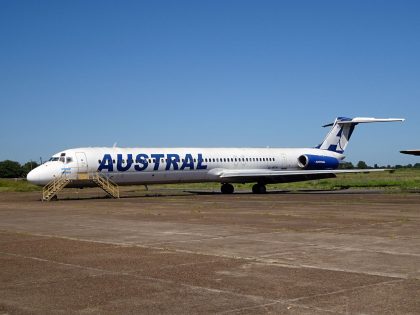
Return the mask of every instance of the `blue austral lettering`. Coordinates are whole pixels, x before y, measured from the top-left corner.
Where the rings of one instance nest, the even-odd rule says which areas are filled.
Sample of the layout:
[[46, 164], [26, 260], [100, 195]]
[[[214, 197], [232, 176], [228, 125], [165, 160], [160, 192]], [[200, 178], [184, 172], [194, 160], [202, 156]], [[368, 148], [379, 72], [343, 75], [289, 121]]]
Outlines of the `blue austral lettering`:
[[197, 170], [200, 169], [207, 169], [207, 165], [204, 165], [202, 164], [204, 161], [202, 157], [202, 155], [200, 152], [198, 155], [198, 159]]
[[173, 167], [173, 170], [178, 170], [178, 163], [180, 162], [180, 158], [178, 154], [167, 154], [167, 162], [165, 170], [170, 170], [172, 164]]
[[98, 168], [98, 172], [102, 171], [103, 169], [107, 169], [109, 173], [110, 172], [113, 172], [113, 163], [112, 158], [110, 154], [104, 154], [103, 158]]
[[154, 159], [154, 164], [155, 162], [154, 169], [154, 170], [158, 170], [159, 168], [160, 163], [160, 159], [164, 157], [164, 154], [151, 154], [151, 158]]
[[181, 167], [180, 170], [183, 170], [188, 167], [191, 169], [189, 170], [194, 170], [194, 163], [193, 158], [191, 154], [187, 154], [186, 153], [185, 158]]
[[135, 165], [134, 167], [136, 171], [142, 171], [144, 170], [148, 167], [148, 163], [147, 158], [148, 160], [148, 155], [146, 154], [138, 154], [136, 157], [136, 163], [141, 164], [139, 165]]
[[127, 157], [126, 164], [127, 165], [123, 166], [123, 155], [121, 154], [117, 154], [117, 170], [123, 172], [129, 170], [133, 162], [132, 155], [133, 154], [127, 154]]

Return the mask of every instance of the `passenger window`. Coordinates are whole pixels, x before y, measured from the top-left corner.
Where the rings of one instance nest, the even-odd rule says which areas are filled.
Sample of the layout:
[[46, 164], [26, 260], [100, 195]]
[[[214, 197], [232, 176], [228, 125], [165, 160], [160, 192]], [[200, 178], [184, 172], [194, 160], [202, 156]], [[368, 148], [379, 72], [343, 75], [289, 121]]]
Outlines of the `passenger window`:
[[113, 164], [115, 164], [115, 159], [112, 160]]

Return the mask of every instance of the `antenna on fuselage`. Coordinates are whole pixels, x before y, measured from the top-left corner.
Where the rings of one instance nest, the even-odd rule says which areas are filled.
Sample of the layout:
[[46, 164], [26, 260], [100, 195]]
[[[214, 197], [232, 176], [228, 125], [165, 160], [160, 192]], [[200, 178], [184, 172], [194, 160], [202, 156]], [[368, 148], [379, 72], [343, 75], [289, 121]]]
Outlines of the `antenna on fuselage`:
[[116, 142], [113, 144], [113, 148], [116, 148], [117, 146], [117, 142]]

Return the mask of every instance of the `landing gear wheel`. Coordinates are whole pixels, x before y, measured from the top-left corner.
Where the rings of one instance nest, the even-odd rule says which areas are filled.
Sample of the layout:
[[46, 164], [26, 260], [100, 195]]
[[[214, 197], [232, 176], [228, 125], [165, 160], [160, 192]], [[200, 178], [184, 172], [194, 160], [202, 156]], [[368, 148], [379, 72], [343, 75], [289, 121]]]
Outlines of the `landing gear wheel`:
[[255, 194], [262, 194], [266, 193], [266, 189], [265, 185], [261, 184], [256, 184], [252, 186], [252, 192]]
[[234, 192], [234, 188], [233, 185], [226, 183], [224, 184], [222, 184], [221, 188], [221, 192], [224, 194], [232, 194]]

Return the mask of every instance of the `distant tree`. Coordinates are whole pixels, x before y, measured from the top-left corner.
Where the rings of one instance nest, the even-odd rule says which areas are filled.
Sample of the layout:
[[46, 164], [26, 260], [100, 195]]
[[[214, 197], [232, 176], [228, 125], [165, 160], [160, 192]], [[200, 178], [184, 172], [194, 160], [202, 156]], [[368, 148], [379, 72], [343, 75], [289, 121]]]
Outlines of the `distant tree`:
[[404, 167], [403, 166], [398, 164], [396, 165], [395, 166], [396, 169], [400, 169]]
[[22, 176], [22, 169], [20, 163], [13, 161], [9, 160], [5, 160], [5, 161], [0, 162], [0, 178], [17, 178]]
[[365, 163], [367, 162], [361, 161], [360, 160], [357, 164], [357, 168], [360, 169], [367, 169], [368, 167], [369, 166]]
[[378, 164], [375, 163], [374, 166], [375, 169], [378, 169], [379, 168]]
[[354, 165], [350, 162], [342, 162], [339, 164], [339, 168], [342, 169], [354, 169]]
[[24, 176], [25, 177], [30, 171], [40, 165], [36, 162], [32, 161], [30, 161], [21, 166], [22, 172], [22, 176]]
[[413, 168], [420, 168], [420, 163], [415, 163], [413, 166]]

